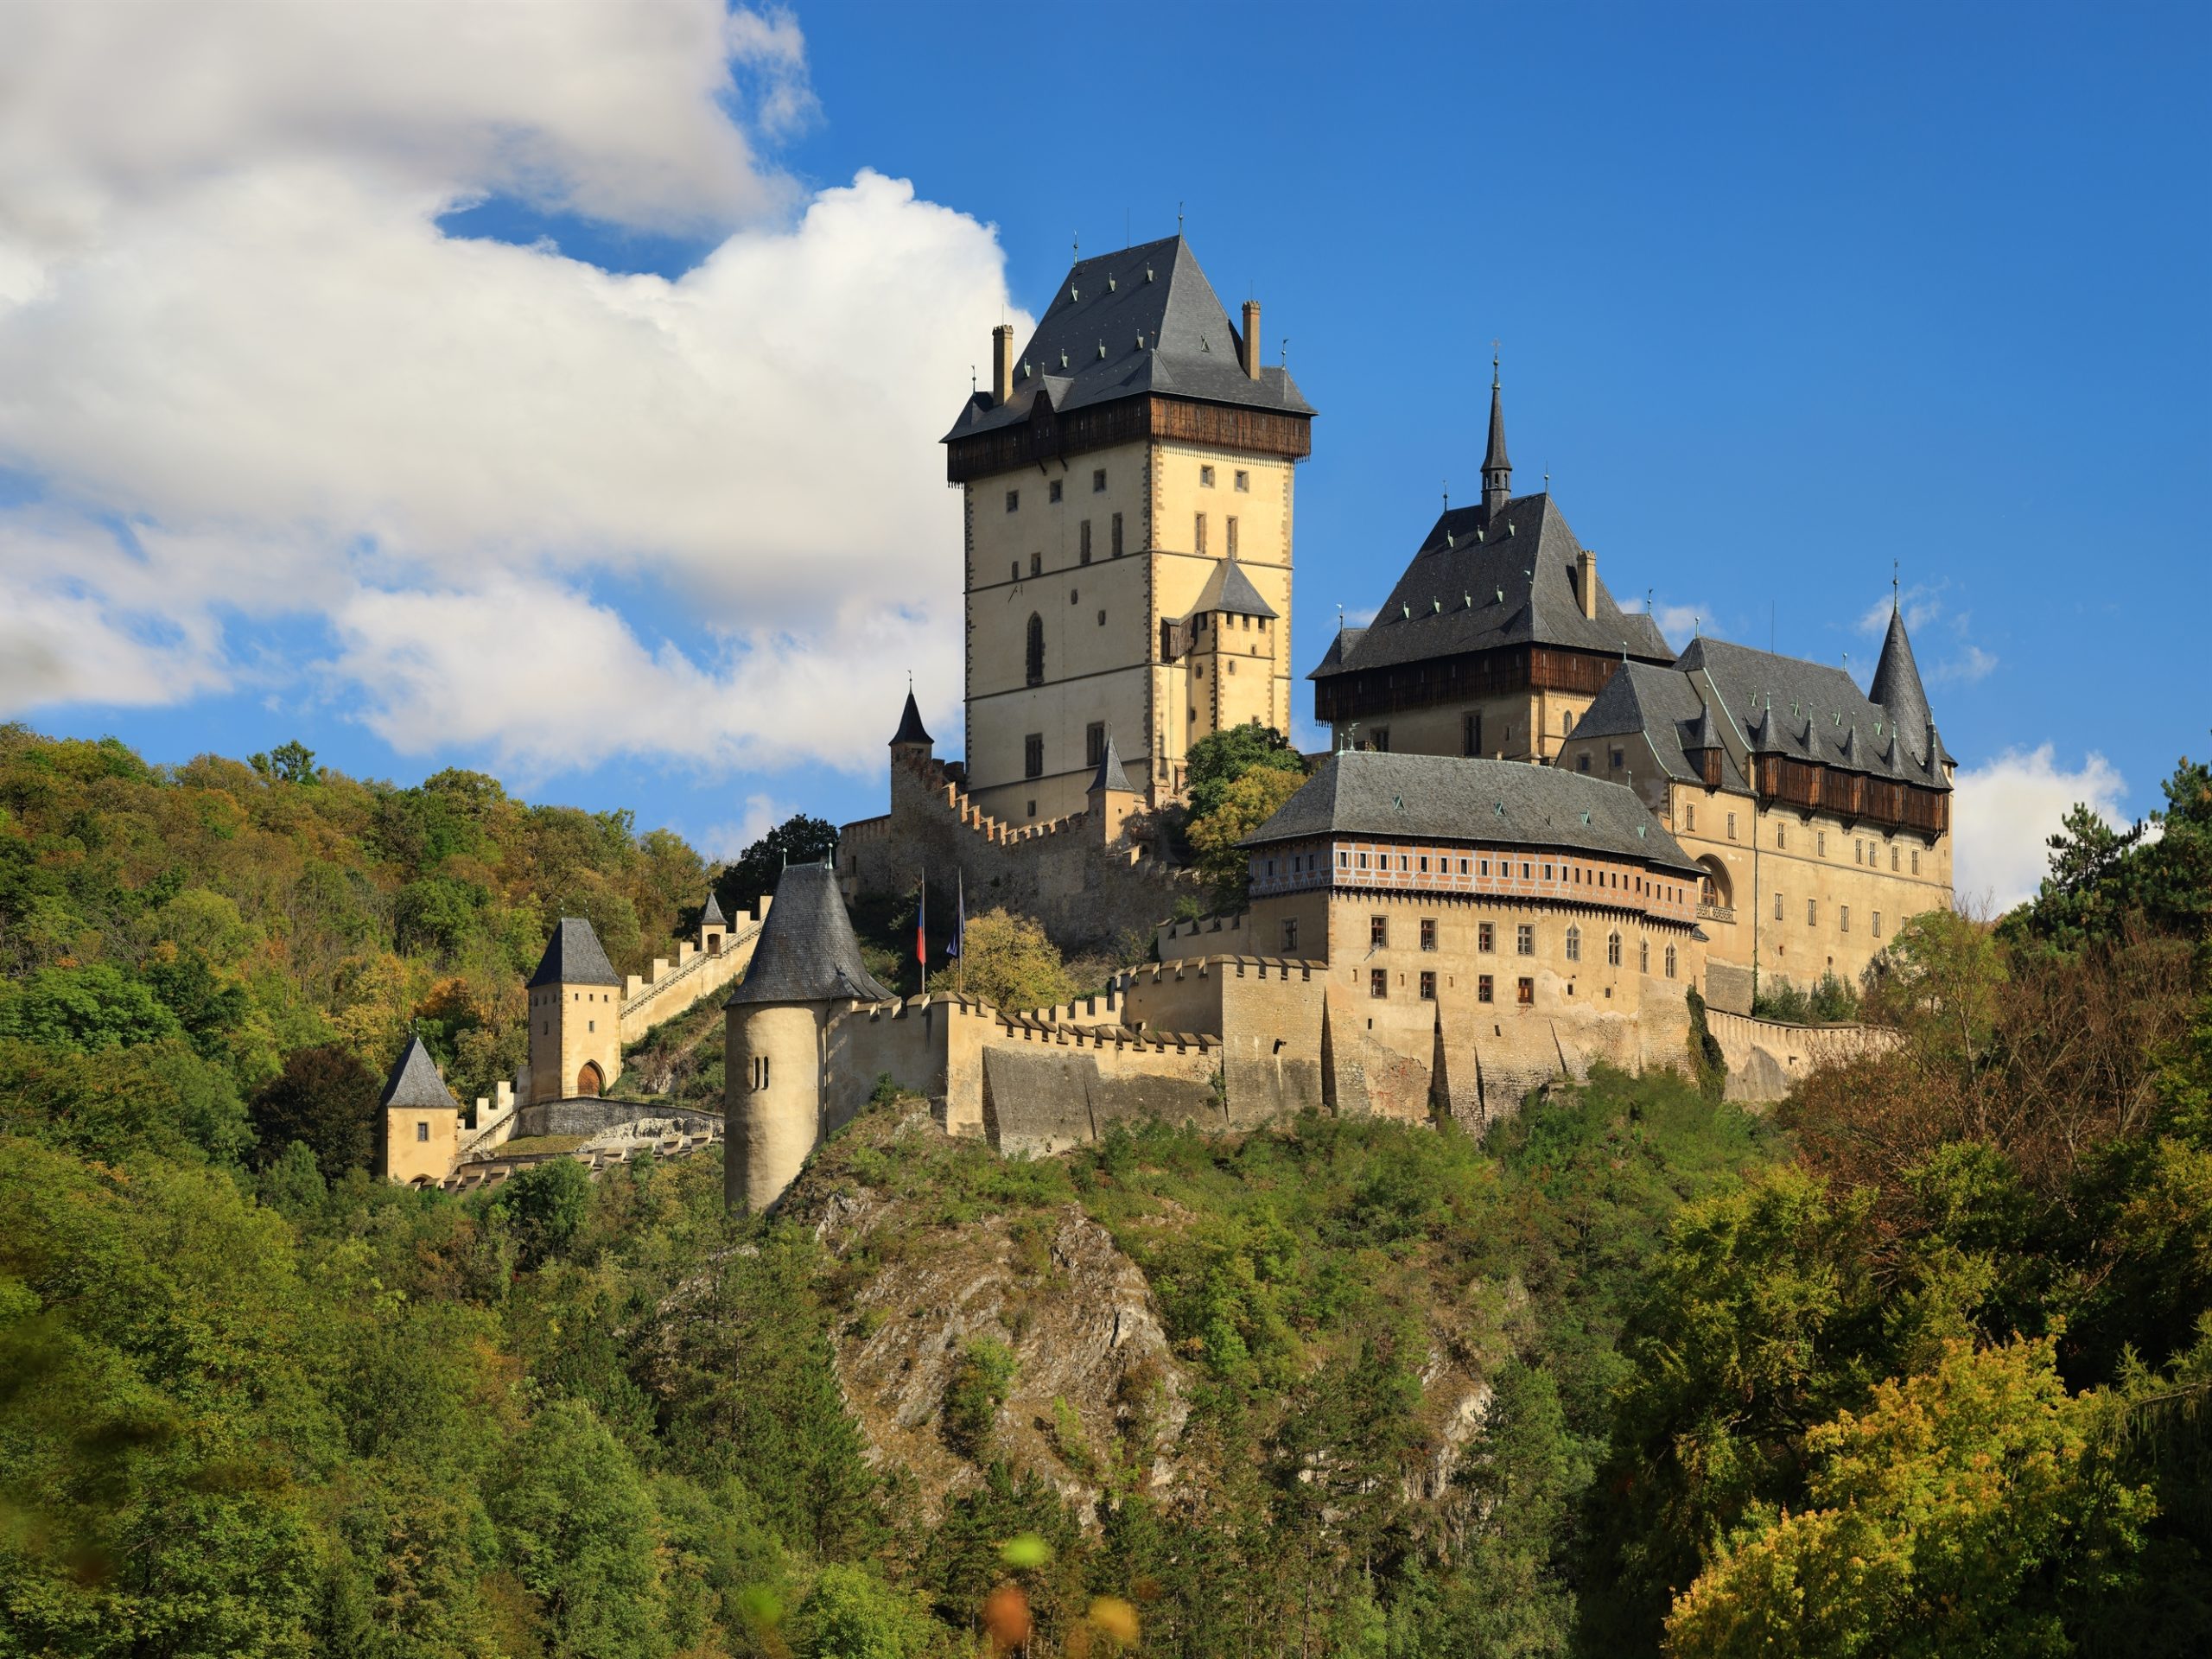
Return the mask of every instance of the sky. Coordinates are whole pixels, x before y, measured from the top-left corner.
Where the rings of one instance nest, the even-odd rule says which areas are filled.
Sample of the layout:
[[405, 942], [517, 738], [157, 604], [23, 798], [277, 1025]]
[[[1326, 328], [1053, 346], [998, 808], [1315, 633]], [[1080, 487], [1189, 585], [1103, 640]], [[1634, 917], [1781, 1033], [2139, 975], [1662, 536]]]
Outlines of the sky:
[[1519, 490], [1549, 486], [1624, 604], [1649, 603], [1677, 646], [1697, 630], [1872, 672], [1895, 577], [1957, 779], [1958, 887], [1967, 900], [2005, 905], [2031, 891], [2058, 816], [2076, 799], [2127, 820], [2212, 726], [2201, 623], [2212, 596], [2212, 7], [2180, 5], [1021, 6], [427, 3], [0, 3], [0, 717], [63, 735], [118, 735], [159, 763], [302, 741], [344, 772], [410, 783], [449, 766], [492, 771], [526, 799], [632, 810], [723, 857], [794, 810], [842, 821], [884, 809], [886, 744], [910, 674], [942, 755], [960, 748], [960, 515], [938, 447], [1002, 318], [1027, 334], [1071, 256], [1184, 231], [1224, 301], [1262, 300], [1265, 337], [1320, 413], [1298, 481], [1294, 641], [1303, 664], [1382, 597], [1448, 492], [1475, 496], [1495, 340]]

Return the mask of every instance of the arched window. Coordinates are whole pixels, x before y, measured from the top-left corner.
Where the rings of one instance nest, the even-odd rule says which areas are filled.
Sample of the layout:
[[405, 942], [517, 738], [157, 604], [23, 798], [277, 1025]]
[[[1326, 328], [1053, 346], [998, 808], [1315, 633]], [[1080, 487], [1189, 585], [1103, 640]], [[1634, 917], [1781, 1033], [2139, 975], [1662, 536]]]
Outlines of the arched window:
[[1045, 654], [1044, 627], [1040, 615], [1033, 613], [1027, 622], [1026, 665], [1026, 681], [1029, 686], [1041, 685], [1045, 677]]
[[1703, 873], [1700, 881], [1699, 903], [1702, 906], [1726, 909], [1732, 906], [1732, 883], [1725, 864], [1716, 857], [1708, 856], [1699, 861]]
[[1666, 978], [1672, 979], [1676, 976], [1677, 963], [1676, 948], [1672, 944], [1669, 944], [1664, 950], [1664, 971]]
[[1617, 931], [1608, 935], [1607, 946], [1607, 959], [1609, 966], [1618, 967], [1622, 963], [1622, 938]]
[[1570, 925], [1566, 931], [1566, 956], [1567, 960], [1576, 962], [1580, 961], [1580, 938], [1579, 925]]

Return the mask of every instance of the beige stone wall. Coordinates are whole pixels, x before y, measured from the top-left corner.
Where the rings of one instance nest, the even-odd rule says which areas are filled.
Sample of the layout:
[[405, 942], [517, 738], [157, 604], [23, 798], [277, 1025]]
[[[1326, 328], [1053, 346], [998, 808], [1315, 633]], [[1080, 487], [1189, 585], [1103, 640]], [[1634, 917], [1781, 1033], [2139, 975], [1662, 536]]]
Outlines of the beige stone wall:
[[1779, 1100], [1814, 1069], [1873, 1057], [1894, 1048], [1899, 1039], [1895, 1033], [1854, 1024], [1812, 1027], [1793, 1026], [1708, 1008], [1707, 1027], [1719, 1046], [1727, 1067], [1726, 1099], [1759, 1103]]
[[761, 897], [748, 912], [740, 912], [728, 929], [702, 929], [697, 941], [680, 941], [675, 958], [655, 958], [646, 976], [628, 976], [622, 995], [620, 1024], [620, 1040], [626, 1045], [639, 1040], [654, 1027], [678, 1015], [739, 979], [752, 958], [772, 898]]
[[435, 1183], [443, 1180], [459, 1160], [459, 1109], [394, 1107], [384, 1111], [385, 1173], [387, 1179], [404, 1185], [421, 1180]]
[[833, 1134], [866, 1107], [880, 1077], [888, 1075], [901, 1088], [925, 1097], [949, 1135], [969, 1136], [982, 1134], [981, 1052], [1000, 1027], [992, 1012], [975, 1000], [933, 994], [895, 1002], [858, 1006], [836, 1018], [827, 1033], [823, 1093], [824, 1134]]
[[[1292, 703], [1289, 641], [1293, 464], [1287, 461], [1177, 444], [1137, 442], [1084, 454], [1048, 468], [1001, 474], [967, 484], [967, 762], [972, 795], [987, 813], [1015, 823], [1077, 811], [1092, 769], [1086, 760], [1086, 728], [1101, 721], [1114, 735], [1133, 783], [1146, 790], [1162, 780], [1172, 789], [1188, 744], [1221, 724], [1253, 717], [1287, 732]], [[1279, 616], [1267, 629], [1262, 672], [1244, 651], [1232, 677], [1210, 664], [1202, 679], [1193, 662], [1160, 663], [1160, 621], [1185, 616], [1229, 547], [1233, 517], [1238, 560]], [[1036, 615], [1045, 638], [1045, 683], [1027, 685], [1028, 623]], [[1027, 735], [1042, 737], [1042, 772], [1026, 777]], [[1122, 515], [1123, 557], [1111, 556], [1114, 513]], [[1090, 524], [1090, 562], [1083, 562], [1083, 524]], [[1207, 516], [1205, 552], [1197, 548], [1199, 513]]]
[[1581, 718], [1592, 700], [1587, 695], [1532, 690], [1465, 700], [1336, 722], [1332, 728], [1332, 746], [1386, 747], [1390, 752], [1459, 756], [1465, 754], [1465, 716], [1479, 713], [1482, 720], [1480, 755], [1509, 760], [1549, 759], [1561, 753], [1567, 732]]
[[[588, 1092], [603, 1092], [613, 1086], [621, 1073], [622, 994], [620, 988], [606, 985], [563, 985], [535, 988], [528, 991], [530, 1021], [530, 1103], [537, 1103]], [[586, 1065], [596, 1065], [601, 1076], [598, 1090], [588, 1090], [579, 1085]]]
[[[772, 1204], [796, 1177], [820, 1139], [824, 1071], [823, 1026], [830, 1013], [827, 1005], [796, 1004], [733, 1007], [728, 1014], [725, 1055], [727, 1135], [726, 1202], [731, 1209], [758, 1212]], [[767, 1069], [764, 1082], [757, 1067], [764, 1061]]]

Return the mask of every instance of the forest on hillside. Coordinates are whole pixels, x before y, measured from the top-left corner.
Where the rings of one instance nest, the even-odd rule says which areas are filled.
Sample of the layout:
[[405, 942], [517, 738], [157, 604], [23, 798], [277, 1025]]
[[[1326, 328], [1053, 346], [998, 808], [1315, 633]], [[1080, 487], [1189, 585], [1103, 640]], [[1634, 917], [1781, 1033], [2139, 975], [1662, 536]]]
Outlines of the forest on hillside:
[[[820, 1154], [776, 1217], [725, 1217], [715, 1157], [630, 1164], [594, 1182], [563, 1160], [467, 1199], [372, 1183], [346, 1135], [349, 1094], [414, 1023], [466, 1093], [512, 1066], [521, 985], [555, 916], [588, 914], [622, 969], [664, 950], [717, 875], [677, 838], [613, 816], [525, 805], [474, 772], [400, 789], [324, 774], [302, 751], [155, 769], [124, 748], [6, 730], [0, 759], [0, 1656], [1376, 1656], [2196, 1654], [2212, 1637], [2212, 768], [2183, 761], [2147, 834], [2069, 817], [2039, 896], [1993, 925], [1937, 915], [1905, 928], [1861, 999], [1901, 1042], [1757, 1116], [1673, 1073], [1550, 1090], [1484, 1135], [1312, 1117], [1238, 1138], [1161, 1128], [1034, 1162], [903, 1130], [912, 1103], [886, 1097]], [[984, 1221], [1006, 1230], [1033, 1296], [1064, 1295], [1047, 1224], [1071, 1216], [1107, 1230], [1155, 1300], [1175, 1374], [1125, 1376], [1106, 1436], [1048, 1422], [1049, 1459], [1007, 1422], [1021, 1333], [968, 1336], [930, 1422], [959, 1477], [931, 1485], [874, 1457], [833, 1361], [885, 1313], [868, 1287]], [[1442, 1441], [1425, 1389], [1447, 1364], [1483, 1376], [1489, 1403], [1464, 1441]], [[824, 1219], [895, 1203], [902, 1227], [847, 1243]]]

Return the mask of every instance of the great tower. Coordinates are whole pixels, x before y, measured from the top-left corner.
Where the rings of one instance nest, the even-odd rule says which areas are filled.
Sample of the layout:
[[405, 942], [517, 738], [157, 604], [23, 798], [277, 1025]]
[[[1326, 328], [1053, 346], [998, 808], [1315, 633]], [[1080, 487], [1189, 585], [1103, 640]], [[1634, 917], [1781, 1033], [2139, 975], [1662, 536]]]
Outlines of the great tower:
[[1211, 732], [1250, 720], [1288, 731], [1294, 464], [1310, 453], [1311, 410], [1283, 366], [1262, 364], [1259, 304], [1248, 301], [1236, 326], [1180, 235], [1074, 263], [1027, 344], [1017, 353], [1010, 325], [995, 331], [992, 385], [973, 394], [946, 439], [949, 479], [965, 491], [966, 789], [988, 813], [1014, 823], [1078, 811], [1110, 740], [1135, 786], [1155, 806], [1180, 790], [1190, 744]]

